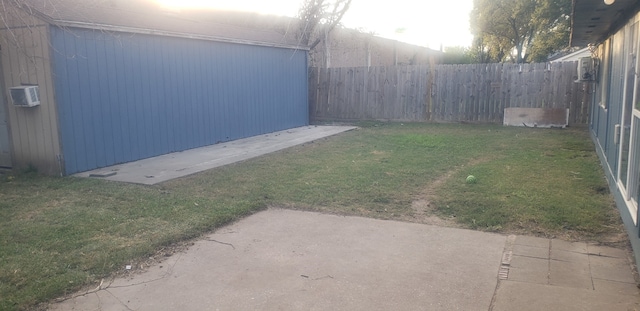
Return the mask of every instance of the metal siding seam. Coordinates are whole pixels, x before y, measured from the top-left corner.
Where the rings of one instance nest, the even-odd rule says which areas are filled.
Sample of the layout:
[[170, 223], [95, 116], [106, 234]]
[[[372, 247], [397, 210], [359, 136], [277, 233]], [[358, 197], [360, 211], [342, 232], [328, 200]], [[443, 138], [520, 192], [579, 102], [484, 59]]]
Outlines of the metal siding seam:
[[268, 68], [271, 66], [271, 62], [259, 62], [260, 66], [256, 70], [256, 74], [262, 82], [262, 89], [260, 93], [256, 94], [256, 108], [255, 112], [256, 120], [256, 130], [260, 133], [264, 133], [268, 131], [265, 128], [265, 117], [264, 117], [267, 112], [265, 109], [266, 105], [265, 106], [264, 98], [270, 98], [269, 90], [270, 90], [271, 79], [265, 74], [268, 72]]
[[226, 45], [222, 45], [220, 48], [220, 69], [218, 73], [219, 80], [217, 81], [219, 101], [219, 105], [216, 107], [220, 115], [220, 122], [219, 127], [220, 131], [219, 136], [219, 141], [223, 142], [228, 140], [229, 123], [229, 109], [228, 104], [229, 100], [228, 91], [226, 87], [227, 80], [229, 76], [227, 67], [230, 59], [230, 53]]
[[90, 84], [91, 79], [88, 64], [89, 57], [86, 44], [86, 34], [80, 33], [74, 39], [77, 56], [75, 59], [78, 65], [78, 88], [79, 98], [75, 97], [73, 103], [76, 107], [81, 107], [82, 114], [81, 119], [74, 123], [78, 131], [84, 132], [84, 142], [85, 148], [82, 149], [78, 155], [80, 160], [79, 171], [86, 170], [92, 167], [97, 167], [96, 158], [96, 130], [94, 122], [92, 122], [94, 105], [91, 95]]
[[149, 37], [145, 46], [144, 61], [145, 59], [144, 67], [147, 73], [147, 78], [145, 82], [143, 82], [143, 96], [145, 104], [146, 128], [147, 140], [149, 144], [147, 151], [150, 157], [162, 153], [160, 146], [161, 144], [161, 137], [160, 137], [156, 127], [157, 121], [157, 114], [154, 103], [158, 94], [153, 91], [158, 89], [156, 82], [157, 76], [155, 62], [155, 43], [152, 37]]
[[181, 95], [180, 103], [182, 114], [182, 123], [178, 130], [182, 135], [180, 150], [185, 150], [192, 146], [193, 137], [194, 137], [191, 113], [192, 99], [192, 93], [190, 87], [191, 85], [189, 68], [188, 47], [184, 44], [178, 44], [180, 53], [180, 64], [181, 72], [180, 76], [182, 97]]
[[99, 90], [99, 97], [107, 101], [102, 107], [102, 115], [107, 117], [107, 125], [105, 129], [105, 161], [107, 166], [110, 163], [115, 163], [115, 148], [116, 144], [114, 140], [114, 130], [112, 106], [110, 104], [110, 97], [111, 89], [110, 84], [111, 80], [109, 74], [107, 58], [106, 37], [101, 40], [96, 40], [96, 52], [102, 54], [97, 56], [97, 72], [101, 75]]
[[200, 101], [201, 109], [200, 113], [201, 119], [201, 124], [203, 132], [202, 135], [205, 145], [213, 144], [211, 136], [211, 122], [209, 109], [210, 99], [209, 90], [206, 85], [209, 73], [208, 68], [210, 65], [205, 53], [207, 46], [201, 42], [201, 49], [198, 54], [199, 58], [198, 64], [199, 64], [198, 68], [200, 72], [198, 83], [198, 88], [200, 96]]
[[173, 65], [171, 62], [170, 52], [168, 47], [162, 44], [162, 63], [164, 67], [162, 78], [163, 84], [162, 89], [163, 93], [162, 102], [158, 103], [160, 105], [159, 109], [163, 112], [163, 117], [161, 120], [163, 127], [167, 152], [171, 152], [175, 151], [173, 147], [174, 143], [173, 132], [171, 127], [173, 124], [172, 116], [175, 116], [175, 105], [170, 105], [173, 103], [172, 96], [174, 88], [171, 87], [174, 78], [173, 71]]
[[195, 91], [195, 73], [194, 63], [193, 42], [186, 42], [185, 47], [186, 62], [185, 65], [186, 72], [185, 73], [185, 80], [187, 83], [187, 92], [189, 101], [187, 108], [187, 120], [186, 125], [189, 130], [187, 136], [189, 139], [189, 145], [185, 148], [189, 149], [198, 146], [199, 134], [197, 120], [197, 95]]
[[127, 162], [131, 143], [131, 138], [128, 132], [128, 113], [126, 109], [126, 82], [125, 78], [120, 76], [119, 72], [124, 72], [125, 62], [122, 52], [122, 47], [123, 45], [122, 38], [118, 38], [118, 40], [113, 40], [111, 51], [113, 58], [113, 65], [109, 67], [114, 83], [114, 88], [110, 98], [117, 112], [118, 126], [117, 136], [120, 143], [118, 147], [119, 155], [115, 163], [120, 163]]
[[242, 51], [239, 51], [236, 46], [232, 46], [233, 54], [230, 63], [231, 67], [229, 71], [233, 74], [230, 77], [232, 78], [228, 80], [228, 87], [230, 98], [229, 105], [231, 113], [230, 117], [231, 123], [228, 140], [234, 140], [238, 138], [237, 134], [239, 130], [240, 126], [238, 121], [239, 111], [240, 94], [236, 87], [240, 82], [240, 77], [239, 75], [242, 69], [239, 59], [242, 58]]
[[209, 49], [207, 54], [211, 64], [209, 71], [208, 87], [210, 89], [211, 99], [210, 113], [212, 118], [212, 136], [211, 138], [213, 143], [218, 143], [220, 139], [220, 120], [222, 116], [219, 109], [220, 103], [220, 91], [218, 88], [218, 82], [217, 80], [218, 72], [220, 72], [220, 62], [216, 56], [215, 52], [211, 49]]
[[196, 100], [199, 108], [196, 114], [198, 117], [200, 143], [202, 146], [210, 144], [208, 134], [207, 121], [208, 117], [207, 112], [207, 104], [206, 106], [207, 99], [206, 95], [207, 91], [204, 86], [206, 62], [204, 60], [203, 54], [207, 47], [201, 42], [197, 42], [197, 48], [194, 52], [196, 55], [195, 67], [197, 74], [195, 81], [197, 96]]
[[170, 152], [166, 132], [166, 116], [163, 112], [162, 108], [162, 104], [166, 101], [164, 83], [165, 85], [164, 72], [166, 71], [165, 66], [162, 60], [163, 56], [162, 46], [158, 43], [158, 38], [154, 38], [154, 42], [152, 50], [154, 51], [154, 70], [155, 68], [154, 77], [155, 87], [150, 90], [155, 95], [152, 98], [152, 102], [154, 109], [154, 115], [155, 127], [154, 134], [159, 136], [159, 140], [158, 151], [164, 153]]
[[130, 87], [132, 93], [131, 104], [134, 108], [134, 128], [137, 135], [137, 142], [136, 146], [138, 152], [135, 156], [136, 159], [144, 158], [148, 157], [147, 152], [148, 144], [146, 134], [146, 113], [143, 101], [142, 90], [146, 80], [148, 78], [143, 71], [142, 63], [144, 58], [142, 48], [145, 44], [144, 41], [148, 39], [142, 36], [135, 41], [131, 43], [131, 57], [132, 65], [129, 69], [129, 73], [127, 73], [133, 77], [133, 87]]
[[167, 132], [169, 139], [170, 152], [174, 152], [179, 150], [179, 136], [175, 129], [175, 125], [179, 119], [179, 112], [180, 108], [177, 97], [178, 83], [179, 77], [177, 77], [178, 73], [178, 66], [175, 48], [174, 46], [170, 46], [164, 45], [166, 58], [165, 64], [169, 65], [169, 73], [165, 76], [169, 77], [168, 82], [164, 89], [168, 91], [168, 95], [163, 103], [164, 109], [168, 112], [167, 117]]
[[204, 120], [203, 115], [202, 94], [201, 82], [202, 76], [201, 68], [202, 64], [200, 61], [200, 42], [194, 41], [189, 45], [191, 45], [189, 61], [190, 61], [190, 68], [191, 86], [193, 89], [193, 93], [192, 102], [193, 102], [191, 114], [192, 114], [192, 121], [191, 123], [194, 128], [194, 143], [193, 147], [198, 147], [207, 145], [204, 135], [204, 128], [203, 124]]
[[[56, 33], [54, 47], [56, 59], [55, 63], [56, 67], [55, 71], [57, 76], [56, 81], [56, 87], [57, 101], [60, 118], [60, 127], [65, 165], [65, 174], [71, 173], [75, 168], [75, 154], [76, 144], [73, 130], [70, 126], [73, 121], [72, 111], [68, 106], [68, 102], [70, 98], [70, 84], [64, 82], [68, 82], [70, 77], [70, 69], [67, 64], [66, 53], [66, 38], [63, 32], [56, 28], [55, 31]], [[64, 70], [64, 76], [60, 73]]]
[[187, 56], [186, 58], [187, 62], [187, 72], [190, 100], [189, 104], [188, 125], [191, 130], [190, 136], [191, 142], [188, 148], [193, 148], [199, 146], [200, 142], [200, 131], [198, 123], [199, 116], [197, 112], [198, 110], [198, 95], [195, 81], [197, 80], [197, 72], [194, 59], [195, 57], [194, 42], [188, 42], [185, 45]]
[[110, 124], [104, 119], [109, 117], [106, 108], [107, 104], [105, 98], [101, 93], [101, 86], [104, 76], [100, 74], [99, 65], [99, 60], [102, 58], [98, 56], [99, 50], [97, 47], [99, 39], [94, 32], [89, 32], [92, 38], [84, 40], [87, 46], [87, 60], [88, 70], [90, 75], [89, 92], [90, 101], [93, 108], [93, 118], [92, 127], [97, 129], [94, 137], [95, 153], [95, 167], [103, 167], [107, 165], [106, 152], [108, 148], [109, 141], [108, 137]]
[[158, 109], [158, 105], [162, 96], [163, 89], [161, 79], [161, 75], [159, 69], [163, 69], [161, 58], [161, 52], [159, 49], [156, 38], [150, 38], [148, 49], [149, 53], [147, 56], [149, 60], [148, 65], [150, 69], [150, 75], [148, 95], [151, 109], [150, 112], [152, 134], [155, 140], [153, 147], [153, 153], [156, 154], [166, 153], [165, 144], [165, 136], [162, 131], [160, 110]]
[[179, 134], [178, 149], [180, 151], [185, 150], [188, 143], [189, 136], [185, 128], [188, 127], [188, 99], [187, 97], [189, 93], [186, 91], [189, 84], [185, 82], [186, 78], [185, 67], [185, 60], [184, 47], [180, 46], [176, 49], [177, 53], [178, 69], [178, 75], [177, 75], [179, 82], [178, 91], [178, 99], [176, 103], [179, 107], [179, 113], [180, 117], [178, 127], [176, 130]]
[[121, 107], [123, 110], [126, 122], [124, 124], [125, 135], [128, 137], [128, 145], [124, 147], [125, 155], [125, 161], [131, 161], [137, 159], [139, 153], [138, 136], [134, 129], [136, 128], [135, 123], [135, 106], [133, 106], [132, 99], [134, 96], [132, 86], [134, 84], [133, 77], [130, 73], [130, 71], [133, 66], [133, 62], [131, 58], [131, 44], [127, 38], [125, 38], [122, 43], [120, 50], [122, 57], [123, 66], [121, 71], [117, 71], [118, 79], [125, 81], [121, 93], [121, 103], [122, 103]]
[[141, 106], [141, 112], [138, 119], [142, 126], [144, 141], [142, 152], [142, 157], [147, 158], [156, 155], [154, 151], [156, 143], [156, 140], [153, 134], [153, 121], [152, 110], [150, 102], [150, 82], [152, 78], [151, 68], [149, 64], [149, 46], [151, 39], [150, 37], [145, 37], [143, 43], [139, 47], [138, 61], [140, 78], [139, 77], [140, 87], [136, 92], [138, 97], [137, 103], [135, 104]]
[[255, 111], [254, 92], [261, 87], [259, 78], [255, 74], [255, 69], [257, 65], [257, 62], [255, 58], [255, 47], [247, 47], [246, 50], [247, 54], [247, 58], [245, 71], [245, 75], [252, 79], [254, 87], [250, 88], [242, 88], [242, 93], [245, 97], [242, 103], [243, 126], [242, 137], [249, 137], [253, 133], [255, 126], [255, 121], [254, 117]]
[[77, 63], [77, 51], [74, 38], [65, 33], [65, 52], [69, 52], [73, 53], [73, 58], [69, 60], [69, 54], [67, 54], [68, 77], [69, 93], [69, 97], [66, 103], [66, 108], [71, 117], [70, 122], [66, 125], [72, 134], [72, 138], [75, 148], [71, 153], [67, 154], [67, 158], [71, 158], [72, 164], [71, 166], [72, 172], [79, 172], [83, 166], [83, 162], [79, 155], [80, 151], [86, 149], [84, 133], [75, 127], [75, 124], [82, 121], [82, 107], [74, 107], [74, 103], [77, 97], [81, 97], [79, 91], [76, 87], [78, 85], [79, 71]]
[[231, 82], [234, 78], [234, 74], [231, 69], [233, 66], [233, 57], [235, 57], [234, 52], [229, 45], [225, 45], [226, 50], [227, 54], [227, 60], [224, 65], [224, 69], [225, 73], [224, 78], [222, 81], [222, 88], [224, 96], [225, 119], [224, 130], [225, 135], [224, 140], [229, 141], [232, 134], [233, 128], [233, 113], [234, 115], [233, 106], [233, 95], [231, 87]]
[[309, 90], [308, 67], [308, 56], [306, 51], [301, 57], [301, 61], [304, 65], [301, 71], [304, 71], [301, 74], [303, 78], [305, 87], [304, 88], [304, 94], [302, 95], [303, 99], [302, 103], [299, 104], [303, 106], [303, 117], [304, 125], [309, 125], [310, 121], [309, 120], [310, 111], [309, 110]]
[[68, 125], [71, 121], [69, 110], [66, 106], [69, 99], [69, 84], [62, 82], [68, 80], [69, 75], [65, 57], [64, 58], [65, 48], [64, 34], [58, 27], [51, 27], [51, 34], [52, 56], [54, 60], [52, 65], [56, 100], [58, 107], [59, 130], [61, 139], [61, 150], [64, 157], [64, 173], [68, 175], [73, 168], [73, 157], [66, 154], [72, 154], [75, 149], [75, 144], [73, 140], [73, 132], [69, 133]]
[[204, 92], [205, 108], [205, 120], [206, 138], [209, 144], [214, 144], [215, 140], [214, 136], [215, 118], [212, 107], [214, 103], [213, 91], [211, 87], [210, 88], [212, 78], [211, 77], [213, 68], [213, 64], [211, 59], [208, 55], [207, 51], [211, 49], [204, 49], [202, 53], [202, 61], [204, 65], [202, 68], [203, 72], [202, 83], [202, 89], [205, 93]]

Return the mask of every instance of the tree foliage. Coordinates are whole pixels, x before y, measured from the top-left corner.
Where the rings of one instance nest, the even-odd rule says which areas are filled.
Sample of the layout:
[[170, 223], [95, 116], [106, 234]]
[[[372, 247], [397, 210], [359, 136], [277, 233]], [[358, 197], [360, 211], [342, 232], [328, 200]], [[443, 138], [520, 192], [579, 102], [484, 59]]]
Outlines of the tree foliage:
[[321, 40], [321, 36], [317, 35], [323, 25], [325, 33], [331, 32], [340, 21], [349, 8], [352, 0], [303, 0], [298, 16], [301, 21], [299, 38], [302, 44], [309, 46], [313, 49]]
[[533, 61], [545, 61], [552, 52], [568, 47], [569, 41], [570, 24], [571, 0], [474, 0], [474, 6], [470, 18], [472, 32], [475, 36], [473, 48], [472, 48], [478, 62], [497, 62], [510, 61], [518, 63]]
[[469, 64], [474, 63], [474, 56], [471, 49], [467, 47], [457, 46], [451, 47], [445, 47], [442, 62], [444, 64]]

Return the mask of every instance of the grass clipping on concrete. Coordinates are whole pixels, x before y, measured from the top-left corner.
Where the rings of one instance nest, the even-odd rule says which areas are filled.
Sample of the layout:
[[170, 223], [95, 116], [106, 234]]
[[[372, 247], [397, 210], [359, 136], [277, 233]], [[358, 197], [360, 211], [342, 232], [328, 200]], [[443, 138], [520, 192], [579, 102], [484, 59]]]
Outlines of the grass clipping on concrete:
[[[608, 242], [624, 237], [619, 218], [586, 128], [554, 129], [509, 128], [488, 125], [372, 123], [362, 123], [360, 129], [241, 163], [231, 165], [155, 186], [134, 185], [91, 179], [45, 177], [28, 174], [14, 176], [0, 175], [0, 310], [30, 309], [39, 303], [74, 291], [124, 269], [126, 264], [142, 262], [173, 243], [192, 238], [268, 206], [276, 206], [379, 218], [431, 223], [436, 214], [446, 224], [490, 231]], [[465, 183], [468, 175], [476, 176], [476, 184]]]

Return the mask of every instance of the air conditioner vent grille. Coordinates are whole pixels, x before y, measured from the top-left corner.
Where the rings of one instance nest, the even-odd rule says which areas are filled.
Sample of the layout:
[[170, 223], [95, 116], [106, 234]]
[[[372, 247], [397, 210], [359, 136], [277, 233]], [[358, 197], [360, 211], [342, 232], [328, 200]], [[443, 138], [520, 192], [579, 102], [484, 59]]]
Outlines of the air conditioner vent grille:
[[10, 87], [10, 93], [14, 106], [23, 107], [31, 107], [40, 105], [40, 102], [38, 86], [20, 86], [16, 87]]

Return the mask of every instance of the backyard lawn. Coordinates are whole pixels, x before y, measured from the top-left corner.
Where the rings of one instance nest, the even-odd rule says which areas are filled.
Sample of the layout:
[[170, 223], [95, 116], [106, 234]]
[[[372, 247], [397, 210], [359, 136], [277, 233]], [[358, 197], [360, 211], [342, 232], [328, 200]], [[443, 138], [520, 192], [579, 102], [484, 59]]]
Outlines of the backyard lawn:
[[[144, 266], [146, 262], [169, 254], [175, 245], [269, 206], [463, 227], [481, 230], [600, 242], [615, 246], [625, 246], [626, 238], [587, 130], [583, 127], [562, 129], [508, 128], [496, 125], [393, 123], [368, 122], [359, 124], [359, 129], [269, 155], [154, 186], [133, 185], [92, 179], [42, 177], [32, 172], [0, 176], [0, 310], [36, 309], [38, 304], [98, 283], [131, 264], [134, 270]], [[465, 183], [467, 175], [475, 175], [477, 183]]]

